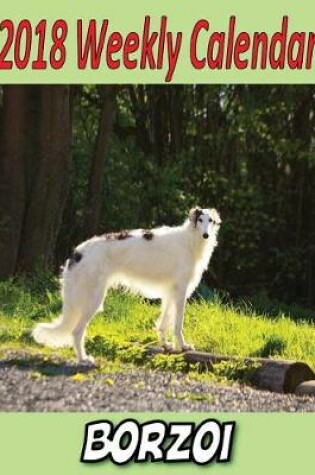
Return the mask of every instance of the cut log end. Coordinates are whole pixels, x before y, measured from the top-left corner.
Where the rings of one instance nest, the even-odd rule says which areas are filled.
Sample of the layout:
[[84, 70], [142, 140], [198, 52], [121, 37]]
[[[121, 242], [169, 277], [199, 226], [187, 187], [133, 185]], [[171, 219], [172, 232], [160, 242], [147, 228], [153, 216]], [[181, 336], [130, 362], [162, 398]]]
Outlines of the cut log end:
[[277, 392], [290, 393], [294, 393], [297, 386], [302, 382], [314, 379], [314, 374], [310, 367], [306, 364], [301, 362], [287, 361], [273, 361], [271, 360], [263, 364], [255, 372], [252, 379], [252, 384], [258, 388]]
[[295, 394], [299, 396], [314, 396], [315, 398], [315, 380], [307, 380], [309, 381], [305, 381], [298, 385], [295, 390]]

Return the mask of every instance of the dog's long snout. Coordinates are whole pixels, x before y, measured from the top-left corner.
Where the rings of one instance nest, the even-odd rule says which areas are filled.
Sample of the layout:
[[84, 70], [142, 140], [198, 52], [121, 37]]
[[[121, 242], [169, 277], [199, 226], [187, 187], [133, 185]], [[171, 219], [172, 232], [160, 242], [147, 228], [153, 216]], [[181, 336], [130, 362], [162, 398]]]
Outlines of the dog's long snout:
[[203, 237], [204, 239], [208, 239], [209, 235], [208, 233], [203, 233]]

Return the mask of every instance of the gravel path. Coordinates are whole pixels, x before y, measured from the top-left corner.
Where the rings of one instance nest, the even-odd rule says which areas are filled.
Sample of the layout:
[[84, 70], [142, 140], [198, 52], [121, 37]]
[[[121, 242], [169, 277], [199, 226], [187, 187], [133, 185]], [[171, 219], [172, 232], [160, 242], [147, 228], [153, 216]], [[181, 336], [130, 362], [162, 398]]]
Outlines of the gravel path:
[[[52, 364], [45, 362], [44, 354], [35, 359], [22, 351], [9, 351], [0, 360], [0, 411], [144, 411], [230, 411], [234, 412], [255, 411], [287, 411], [291, 412], [304, 411], [315, 411], [315, 398], [278, 394], [236, 385], [230, 386], [187, 380], [187, 376], [181, 373], [173, 374], [134, 369], [132, 373], [112, 374], [90, 374], [88, 380], [80, 375], [86, 368], [79, 368], [74, 364], [65, 364], [56, 358]], [[42, 375], [48, 372], [49, 376]]]

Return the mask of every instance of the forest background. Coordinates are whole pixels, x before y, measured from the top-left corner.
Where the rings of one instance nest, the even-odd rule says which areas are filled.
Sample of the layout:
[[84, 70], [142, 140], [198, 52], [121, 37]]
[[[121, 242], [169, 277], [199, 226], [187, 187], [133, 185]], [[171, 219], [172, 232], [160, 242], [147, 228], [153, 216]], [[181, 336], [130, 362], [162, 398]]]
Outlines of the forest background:
[[179, 224], [192, 205], [218, 208], [223, 221], [218, 247], [209, 270], [203, 278], [207, 288], [233, 299], [248, 298], [265, 306], [273, 301], [315, 309], [315, 86], [249, 85], [180, 85], [168, 86], [138, 85], [22, 86], [17, 85], [0, 87], [0, 278], [5, 279], [21, 274], [34, 274], [42, 269], [56, 272], [76, 244], [90, 236], [116, 230]]

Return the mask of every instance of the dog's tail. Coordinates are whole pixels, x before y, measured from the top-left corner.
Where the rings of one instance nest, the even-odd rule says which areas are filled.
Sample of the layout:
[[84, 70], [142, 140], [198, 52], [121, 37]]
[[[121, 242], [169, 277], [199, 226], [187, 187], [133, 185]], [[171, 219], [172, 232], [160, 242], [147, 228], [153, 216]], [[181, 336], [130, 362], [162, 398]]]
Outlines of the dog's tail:
[[74, 280], [73, 271], [70, 271], [69, 262], [68, 260], [64, 269], [63, 268], [62, 283], [62, 291], [63, 303], [62, 314], [51, 322], [47, 323], [41, 323], [37, 324], [32, 333], [34, 340], [38, 343], [53, 347], [57, 347], [72, 346], [74, 341], [72, 333], [79, 319], [78, 306], [76, 301], [78, 298], [75, 293], [76, 288]]
[[73, 345], [73, 340], [72, 331], [74, 328], [75, 323], [75, 319], [71, 318], [66, 318], [64, 313], [57, 318], [53, 321], [49, 323], [40, 323], [33, 329], [32, 335], [36, 342], [42, 344], [53, 347], [60, 347], [69, 346]]

